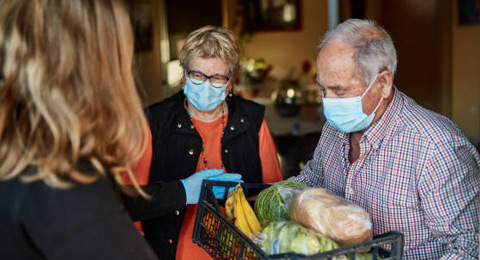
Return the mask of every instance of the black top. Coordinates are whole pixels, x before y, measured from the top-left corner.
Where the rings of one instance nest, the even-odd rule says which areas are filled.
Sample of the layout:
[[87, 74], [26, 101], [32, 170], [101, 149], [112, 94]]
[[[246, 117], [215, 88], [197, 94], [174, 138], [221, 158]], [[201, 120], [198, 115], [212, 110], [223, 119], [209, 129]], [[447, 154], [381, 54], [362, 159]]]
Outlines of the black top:
[[[19, 177], [6, 181], [0, 181], [0, 259], [111, 259], [158, 259], [135, 228], [113, 185], [109, 178], [101, 176], [97, 181], [89, 185], [77, 184], [71, 189], [52, 188], [41, 181], [32, 182], [28, 183], [21, 181]], [[137, 198], [130, 198], [126, 201], [133, 211], [144, 216], [156, 216], [162, 213], [151, 214], [146, 207], [147, 203], [153, 207], [152, 211], [166, 211], [168, 206], [173, 206], [174, 202], [162, 203], [163, 199], [151, 202], [143, 203]], [[150, 192], [162, 195], [164, 191], [183, 190], [180, 183], [174, 182], [150, 187]], [[184, 204], [186, 198], [178, 195], [177, 204]], [[32, 173], [34, 169], [28, 169], [19, 176]], [[95, 172], [90, 166], [86, 172]]]

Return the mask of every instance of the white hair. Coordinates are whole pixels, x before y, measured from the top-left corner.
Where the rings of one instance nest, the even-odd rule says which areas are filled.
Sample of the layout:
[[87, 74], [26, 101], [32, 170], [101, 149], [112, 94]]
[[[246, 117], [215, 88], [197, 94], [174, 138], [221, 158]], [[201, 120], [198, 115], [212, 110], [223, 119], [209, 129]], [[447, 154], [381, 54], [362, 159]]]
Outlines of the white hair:
[[361, 71], [366, 85], [379, 73], [386, 70], [390, 71], [393, 77], [395, 76], [397, 61], [397, 54], [392, 40], [389, 34], [380, 26], [373, 21], [356, 19], [349, 19], [327, 32], [321, 41], [317, 49], [317, 55], [325, 45], [332, 42], [342, 42], [350, 45], [355, 48], [354, 59], [357, 66]]

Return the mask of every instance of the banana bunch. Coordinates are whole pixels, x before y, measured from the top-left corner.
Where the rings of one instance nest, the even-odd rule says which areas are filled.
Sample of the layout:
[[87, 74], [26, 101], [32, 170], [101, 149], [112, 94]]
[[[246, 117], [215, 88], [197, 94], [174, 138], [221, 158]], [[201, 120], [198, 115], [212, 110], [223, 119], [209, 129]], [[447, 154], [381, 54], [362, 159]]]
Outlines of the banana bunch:
[[262, 228], [252, 208], [245, 197], [243, 189], [240, 184], [237, 184], [235, 188], [229, 194], [225, 204], [226, 213], [227, 219], [235, 223], [235, 226], [247, 236], [251, 239], [253, 239], [254, 235], [261, 232]]

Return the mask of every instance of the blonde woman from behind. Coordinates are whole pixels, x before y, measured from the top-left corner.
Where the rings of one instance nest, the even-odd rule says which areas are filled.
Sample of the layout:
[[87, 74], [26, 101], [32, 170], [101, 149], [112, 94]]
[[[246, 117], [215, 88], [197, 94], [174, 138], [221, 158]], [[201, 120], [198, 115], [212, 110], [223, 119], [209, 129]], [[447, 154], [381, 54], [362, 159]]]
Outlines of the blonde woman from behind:
[[[131, 72], [133, 41], [128, 13], [119, 0], [0, 0], [0, 230], [0, 259], [155, 259], [154, 254], [133, 226], [115, 190], [129, 191], [121, 182], [124, 173], [131, 175], [129, 166], [136, 162], [146, 146], [146, 121], [135, 89]], [[136, 189], [130, 189], [130, 193], [144, 194], [136, 184]]]

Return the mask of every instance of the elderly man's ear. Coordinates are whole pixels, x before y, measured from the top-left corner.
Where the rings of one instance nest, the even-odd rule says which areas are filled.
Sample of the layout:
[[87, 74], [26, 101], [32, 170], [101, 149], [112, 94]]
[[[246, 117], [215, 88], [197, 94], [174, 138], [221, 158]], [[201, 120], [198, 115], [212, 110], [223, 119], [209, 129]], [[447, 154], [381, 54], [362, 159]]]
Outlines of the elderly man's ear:
[[387, 98], [391, 95], [393, 86], [393, 80], [392, 73], [389, 71], [382, 71], [378, 77], [378, 82], [381, 84], [382, 88], [382, 96], [383, 98]]

